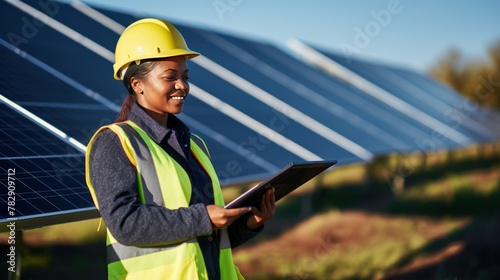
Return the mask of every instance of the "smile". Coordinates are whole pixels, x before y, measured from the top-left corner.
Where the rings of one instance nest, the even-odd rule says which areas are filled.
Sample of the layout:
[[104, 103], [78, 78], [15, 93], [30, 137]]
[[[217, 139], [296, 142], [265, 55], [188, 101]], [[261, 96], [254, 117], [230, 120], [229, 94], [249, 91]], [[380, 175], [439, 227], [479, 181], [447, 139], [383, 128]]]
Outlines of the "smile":
[[183, 96], [172, 96], [171, 99], [176, 100], [183, 100], [186, 98]]

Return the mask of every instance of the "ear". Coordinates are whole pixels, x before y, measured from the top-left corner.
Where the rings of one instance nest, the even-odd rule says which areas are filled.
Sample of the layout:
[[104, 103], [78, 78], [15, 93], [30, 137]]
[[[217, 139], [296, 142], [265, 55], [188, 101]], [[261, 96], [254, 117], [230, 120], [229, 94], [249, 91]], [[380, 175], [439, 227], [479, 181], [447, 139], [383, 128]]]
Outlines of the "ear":
[[140, 80], [134, 77], [133, 76], [130, 80], [130, 84], [132, 88], [136, 94], [143, 94], [143, 82]]

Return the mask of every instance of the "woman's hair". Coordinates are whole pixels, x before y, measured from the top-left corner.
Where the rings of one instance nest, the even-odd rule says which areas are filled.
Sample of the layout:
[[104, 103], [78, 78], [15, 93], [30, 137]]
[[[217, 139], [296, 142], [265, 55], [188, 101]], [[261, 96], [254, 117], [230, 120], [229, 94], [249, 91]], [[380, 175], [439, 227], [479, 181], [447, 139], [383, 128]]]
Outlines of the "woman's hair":
[[[135, 71], [125, 83], [127, 88], [130, 87], [130, 78], [134, 77], [139, 80], [145, 80], [147, 75], [156, 67], [159, 62], [160, 61], [152, 59], [152, 60], [143, 61], [136, 67]], [[131, 88], [124, 101], [122, 105], [121, 110], [115, 122], [115, 123], [127, 121], [129, 113], [133, 105], [136, 101], [136, 97], [137, 93]], [[128, 71], [134, 71], [129, 68]], [[134, 63], [136, 62], [131, 62]]]

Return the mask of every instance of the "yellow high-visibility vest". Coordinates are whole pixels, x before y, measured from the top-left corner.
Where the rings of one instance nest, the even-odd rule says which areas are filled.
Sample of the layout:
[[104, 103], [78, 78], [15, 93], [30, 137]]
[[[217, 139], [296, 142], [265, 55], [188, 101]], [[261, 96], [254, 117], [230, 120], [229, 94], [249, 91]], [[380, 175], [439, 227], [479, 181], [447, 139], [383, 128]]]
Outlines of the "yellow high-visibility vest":
[[[189, 177], [185, 170], [138, 126], [132, 120], [99, 128], [88, 144], [86, 156], [86, 180], [94, 202], [97, 208], [99, 208], [94, 189], [90, 181], [89, 160], [89, 154], [96, 135], [106, 129], [110, 129], [117, 134], [125, 152], [131, 163], [137, 168], [138, 188], [142, 204], [153, 204], [162, 205], [169, 209], [176, 209], [189, 206], [192, 189]], [[117, 242], [108, 229], [107, 231], [108, 271], [108, 279], [208, 279], [206, 268], [202, 253], [196, 238], [173, 245], [145, 247], [126, 246]], [[199, 137], [192, 135], [190, 142], [192, 153], [210, 177], [212, 182], [215, 204], [220, 206], [224, 205], [220, 184], [204, 143]], [[220, 252], [219, 261], [221, 280], [243, 279], [238, 269], [233, 262], [230, 244], [227, 229], [220, 229], [218, 235], [220, 239]]]

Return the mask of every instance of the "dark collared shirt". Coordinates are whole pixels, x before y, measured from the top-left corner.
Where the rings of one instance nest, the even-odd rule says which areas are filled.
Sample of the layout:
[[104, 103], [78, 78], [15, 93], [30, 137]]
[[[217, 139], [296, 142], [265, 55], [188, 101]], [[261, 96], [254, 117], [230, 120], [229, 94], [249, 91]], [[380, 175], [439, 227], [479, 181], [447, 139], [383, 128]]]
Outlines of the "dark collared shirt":
[[[193, 191], [189, 207], [172, 210], [155, 205], [142, 205], [139, 198], [136, 169], [130, 162], [124, 151], [117, 135], [109, 129], [102, 132], [96, 137], [90, 152], [90, 179], [96, 193], [100, 213], [106, 225], [119, 243], [130, 246], [144, 246], [158, 244], [172, 244], [196, 238], [201, 248], [210, 279], [220, 279], [219, 262], [219, 247], [217, 233], [213, 230], [205, 205], [214, 204], [213, 191], [210, 178], [190, 152], [190, 132], [187, 126], [172, 114], [168, 116], [167, 127], [162, 126], [150, 117], [141, 107], [136, 104], [132, 108], [128, 118], [141, 128], [173, 158], [185, 169], [190, 178]], [[246, 225], [248, 214], [235, 221], [228, 229], [229, 236], [233, 249], [251, 238], [261, 231], [262, 227], [256, 231], [251, 231]]]

